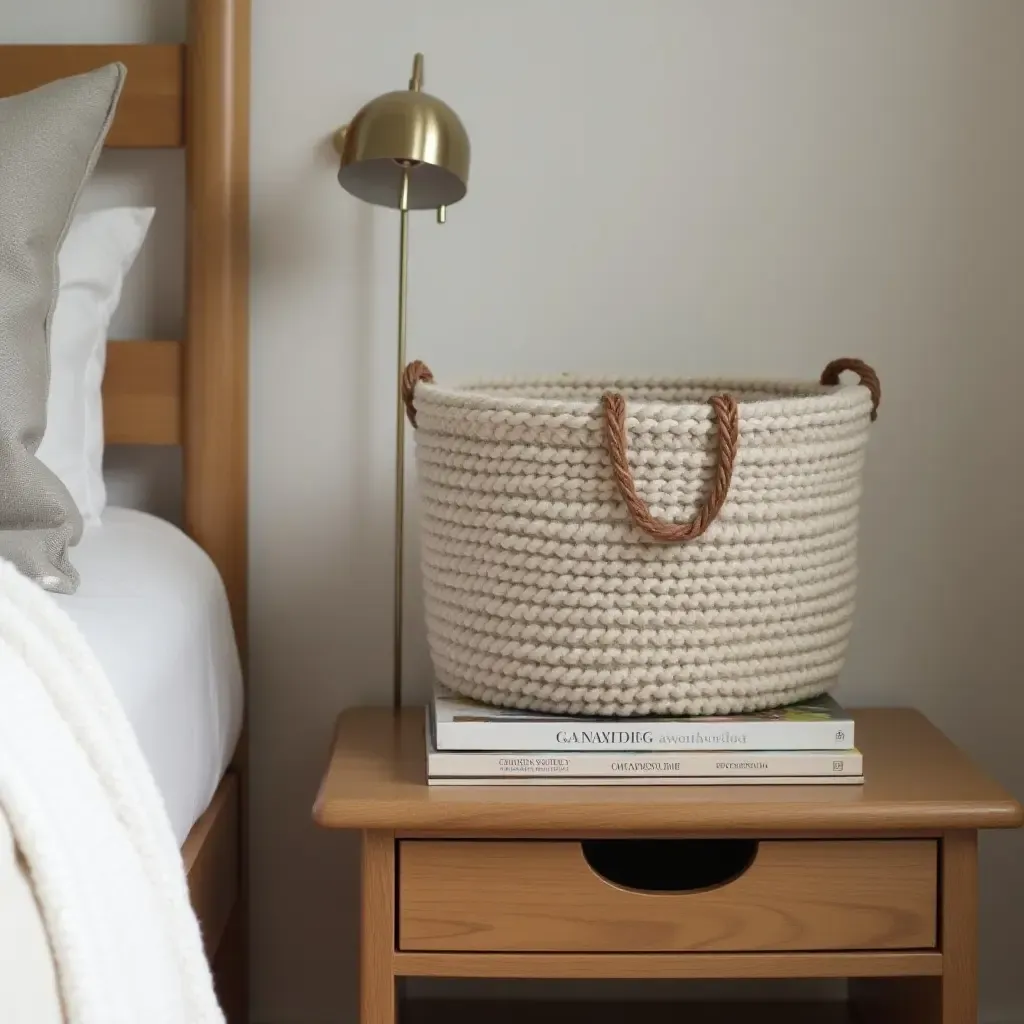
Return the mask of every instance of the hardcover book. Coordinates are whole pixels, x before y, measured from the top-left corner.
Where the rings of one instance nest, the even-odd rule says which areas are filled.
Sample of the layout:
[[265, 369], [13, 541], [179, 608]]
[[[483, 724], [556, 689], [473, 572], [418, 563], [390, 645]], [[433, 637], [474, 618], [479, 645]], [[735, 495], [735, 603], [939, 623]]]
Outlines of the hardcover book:
[[855, 746], [854, 723], [850, 715], [830, 696], [750, 714], [700, 717], [639, 717], [627, 718], [562, 716], [488, 706], [436, 689], [430, 707], [434, 737], [438, 751], [527, 751], [534, 752], [601, 751], [667, 752], [682, 751], [847, 751]]
[[736, 753], [704, 750], [667, 753], [641, 753], [629, 751], [502, 752], [480, 751], [438, 751], [428, 719], [426, 732], [427, 770], [431, 779], [467, 777], [478, 779], [508, 778], [603, 779], [661, 779], [676, 780], [697, 779], [716, 783], [724, 778], [859, 776], [863, 775], [863, 759], [859, 750], [833, 751], [801, 751]]
[[702, 778], [600, 777], [596, 778], [572, 777], [528, 777], [428, 777], [429, 786], [677, 786], [744, 786], [863, 785], [864, 776], [837, 775], [827, 776], [736, 777]]

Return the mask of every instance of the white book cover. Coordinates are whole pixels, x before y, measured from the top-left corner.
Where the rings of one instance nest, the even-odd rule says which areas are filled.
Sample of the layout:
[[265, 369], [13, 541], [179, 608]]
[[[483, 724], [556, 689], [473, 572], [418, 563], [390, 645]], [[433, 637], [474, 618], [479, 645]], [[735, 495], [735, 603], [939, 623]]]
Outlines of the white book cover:
[[486, 778], [504, 777], [615, 778], [693, 778], [812, 776], [858, 776], [863, 774], [863, 759], [859, 750], [763, 752], [686, 751], [668, 754], [626, 751], [620, 752], [573, 752], [555, 753], [438, 751], [434, 742], [428, 717], [426, 732], [428, 776]]
[[660, 777], [631, 778], [623, 777], [556, 777], [512, 777], [490, 778], [453, 777], [428, 777], [428, 785], [433, 786], [632, 786], [735, 786], [744, 785], [766, 786], [823, 785], [860, 785], [864, 783], [864, 776], [837, 775], [830, 776], [732, 777], [709, 778], [681, 777], [674, 778]]
[[430, 706], [438, 751], [526, 751], [533, 752], [600, 751], [667, 752], [688, 751], [847, 751], [855, 746], [854, 724], [850, 715], [829, 695], [797, 704], [744, 715], [669, 718], [663, 717], [607, 718], [552, 715], [484, 705], [451, 694], [438, 687]]

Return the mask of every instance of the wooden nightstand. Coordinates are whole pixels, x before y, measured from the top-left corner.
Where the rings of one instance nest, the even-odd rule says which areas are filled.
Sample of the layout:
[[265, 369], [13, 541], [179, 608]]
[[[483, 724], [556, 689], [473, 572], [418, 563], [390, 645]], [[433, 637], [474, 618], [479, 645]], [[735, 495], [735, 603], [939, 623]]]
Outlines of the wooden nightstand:
[[976, 897], [978, 829], [1020, 826], [1022, 808], [916, 711], [867, 710], [856, 713], [858, 746], [864, 751], [867, 782], [863, 787], [556, 787], [428, 788], [425, 779], [423, 708], [403, 710], [357, 709], [340, 715], [334, 746], [313, 813], [318, 825], [362, 831], [361, 1024], [393, 1024], [396, 1016], [396, 979], [404, 977], [527, 978], [847, 978], [860, 1019], [898, 1024], [973, 1024], [976, 1020]]

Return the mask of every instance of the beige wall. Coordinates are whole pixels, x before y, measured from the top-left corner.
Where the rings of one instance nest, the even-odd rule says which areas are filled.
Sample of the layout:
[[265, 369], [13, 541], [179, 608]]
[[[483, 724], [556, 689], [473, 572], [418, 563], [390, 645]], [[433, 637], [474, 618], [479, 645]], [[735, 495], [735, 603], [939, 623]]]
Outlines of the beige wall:
[[[391, 390], [396, 218], [360, 206], [337, 188], [325, 136], [368, 97], [404, 83], [413, 50], [427, 52], [427, 86], [457, 106], [473, 136], [471, 193], [441, 230], [425, 215], [414, 222], [410, 348], [446, 380], [474, 371], [622, 370], [693, 374], [812, 375], [833, 355], [860, 354], [880, 369], [886, 396], [868, 456], [859, 618], [841, 696], [851, 703], [917, 704], [1023, 797], [1024, 659], [1020, 645], [1024, 551], [1018, 384], [1024, 361], [1024, 3], [1007, 0], [704, 0], [373, 0], [254, 0], [253, 122], [252, 615], [253, 854], [256, 1009], [267, 1024], [334, 1020], [353, 1006], [353, 852], [343, 838], [316, 833], [308, 814], [335, 712], [358, 701], [387, 701], [389, 683]], [[984, 841], [982, 990], [986, 1019], [1024, 1018], [1018, 935], [1024, 904], [1020, 835], [998, 835]], [[177, 38], [183, 0], [0, 0], [0, 37], [30, 39]], [[410, 584], [409, 692], [421, 696], [429, 676], [414, 576]]]

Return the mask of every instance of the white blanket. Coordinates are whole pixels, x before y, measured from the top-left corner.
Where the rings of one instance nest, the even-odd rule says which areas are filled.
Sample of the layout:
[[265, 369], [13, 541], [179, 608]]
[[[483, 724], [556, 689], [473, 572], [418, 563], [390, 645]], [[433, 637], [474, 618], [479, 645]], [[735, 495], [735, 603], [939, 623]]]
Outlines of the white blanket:
[[[180, 854], [158, 792], [126, 718], [99, 664], [72, 622], [47, 594], [0, 560], [0, 806], [28, 868], [51, 947], [66, 1024], [223, 1024], [196, 920], [191, 908]], [[3, 969], [0, 963], [0, 1020], [8, 1019], [3, 1002]]]

